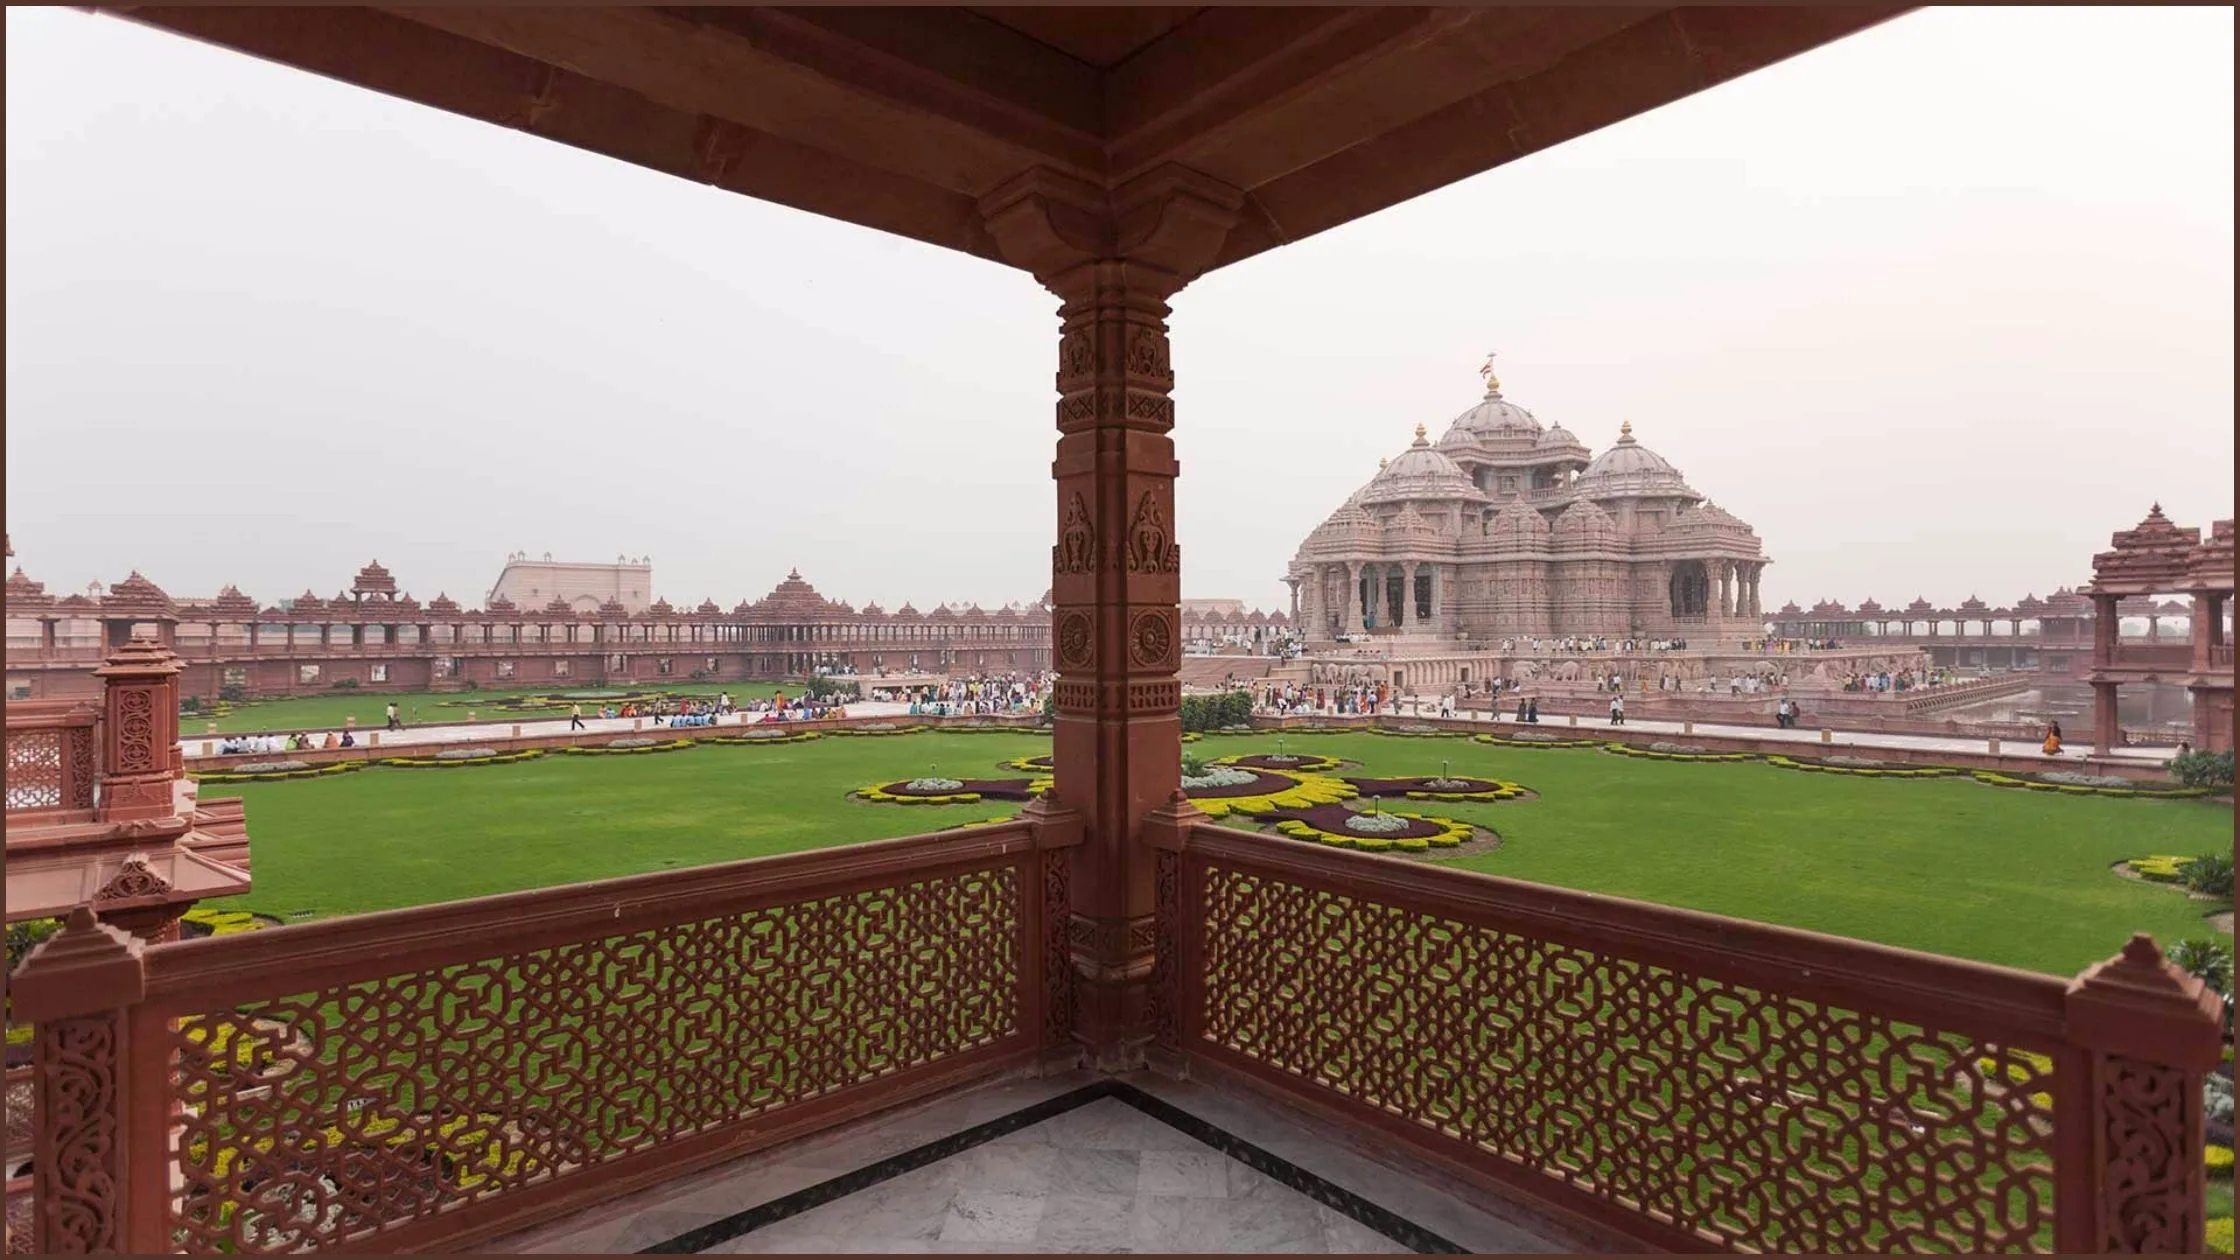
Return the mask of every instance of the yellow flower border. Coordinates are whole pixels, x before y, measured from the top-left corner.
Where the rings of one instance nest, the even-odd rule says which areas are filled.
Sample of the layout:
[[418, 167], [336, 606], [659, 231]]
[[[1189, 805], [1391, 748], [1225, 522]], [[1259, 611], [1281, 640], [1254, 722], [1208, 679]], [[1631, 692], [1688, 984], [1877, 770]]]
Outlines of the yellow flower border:
[[[850, 795], [858, 799], [874, 803], [908, 805], [951, 805], [981, 803], [985, 798], [981, 793], [965, 791], [938, 795], [906, 795], [890, 793], [884, 790], [884, 785], [870, 785], [853, 791]], [[1040, 797], [1053, 786], [1054, 779], [1046, 777], [1030, 780], [1027, 791], [1034, 797]], [[994, 819], [989, 821], [1008, 821], [1008, 819]]]
[[1491, 733], [1480, 733], [1469, 736], [1473, 742], [1496, 747], [1538, 749], [1576, 749], [1601, 747], [1606, 741], [1591, 738], [1581, 739], [1560, 738], [1549, 740], [1528, 740], [1507, 738]]
[[[1342, 759], [1315, 754], [1298, 754], [1254, 753], [1250, 754], [1235, 754], [1213, 759], [1212, 764], [1235, 766], [1255, 771], [1265, 771], [1278, 774], [1295, 775], [1325, 773], [1339, 769], [1343, 764]], [[1281, 768], [1240, 765], [1245, 757], [1273, 757], [1298, 755], [1302, 764], [1294, 767]]]
[[1423, 852], [1434, 848], [1449, 849], [1459, 847], [1473, 836], [1475, 829], [1471, 824], [1453, 819], [1403, 811], [1385, 811], [1402, 818], [1439, 825], [1442, 830], [1435, 836], [1399, 838], [1363, 834], [1330, 832], [1298, 819], [1279, 819], [1274, 822], [1274, 829], [1285, 836], [1338, 848], [1350, 848], [1365, 852], [1378, 853], [1396, 850], [1403, 852]]
[[673, 752], [691, 748], [697, 746], [697, 741], [690, 739], [675, 739], [651, 744], [623, 747], [571, 745], [562, 747], [559, 751], [567, 755], [592, 755], [597, 756], [630, 755]]
[[1201, 811], [1211, 817], [1221, 817], [1233, 814], [1261, 814], [1283, 809], [1302, 809], [1325, 804], [1335, 804], [1357, 798], [1359, 793], [1351, 784], [1329, 775], [1260, 769], [1253, 767], [1255, 773], [1291, 780], [1293, 786], [1265, 794], [1252, 796], [1206, 797], [1193, 796], [1184, 788], [1185, 796]]
[[698, 742], [730, 746], [779, 745], [811, 742], [824, 738], [821, 733], [814, 731], [765, 736], [720, 736], [704, 737]]

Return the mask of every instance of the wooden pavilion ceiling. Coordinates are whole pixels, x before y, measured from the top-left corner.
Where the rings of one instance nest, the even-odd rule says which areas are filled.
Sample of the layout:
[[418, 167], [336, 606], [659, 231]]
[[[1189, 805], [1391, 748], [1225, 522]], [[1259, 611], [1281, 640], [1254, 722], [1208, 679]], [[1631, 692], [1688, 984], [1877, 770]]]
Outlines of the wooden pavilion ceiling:
[[704, 183], [977, 255], [997, 257], [976, 208], [980, 197], [1035, 167], [1108, 188], [1161, 167], [1179, 166], [1241, 191], [1246, 205], [1215, 266], [1300, 239], [1837, 39], [1904, 11], [1890, 4], [1829, 7], [848, 8], [844, 7], [502, 8], [127, 7], [108, 10], [154, 26]]

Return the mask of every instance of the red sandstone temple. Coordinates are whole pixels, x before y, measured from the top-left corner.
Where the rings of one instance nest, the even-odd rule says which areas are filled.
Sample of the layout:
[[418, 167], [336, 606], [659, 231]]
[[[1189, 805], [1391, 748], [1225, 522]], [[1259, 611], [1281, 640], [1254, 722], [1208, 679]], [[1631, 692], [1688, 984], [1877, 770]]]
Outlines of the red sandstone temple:
[[[1896, 17], [1900, 8], [414, 9], [154, 8], [119, 10], [132, 20], [596, 153], [1011, 267], [1056, 298], [1053, 503], [1054, 789], [1015, 820], [884, 842], [154, 945], [82, 907], [13, 974], [12, 1013], [33, 1028], [31, 1166], [10, 1183], [10, 1245], [47, 1253], [468, 1250], [581, 1218], [575, 1214], [912, 1108], [923, 1124], [965, 1125], [1033, 1082], [1060, 1079], [1208, 1142], [1258, 1114], [1320, 1139], [1223, 1148], [1282, 1172], [1405, 1249], [1473, 1250], [1438, 1233], [1494, 1212], [1543, 1250], [2199, 1252], [2204, 1244], [2204, 1077], [2220, 1060], [2219, 999], [2139, 936], [2072, 980], [1302, 843], [1213, 824], [1182, 797], [1175, 372], [1167, 303], [1195, 279]], [[144, 693], [102, 726], [118, 787], [177, 831], [178, 809], [143, 796], [175, 733], [162, 698]], [[2153, 564], [2100, 569], [2096, 599], [2169, 584], [2180, 550], [2146, 538]], [[395, 624], [586, 627], [484, 609], [485, 617], [397, 617]], [[116, 619], [164, 621], [145, 583], [124, 582]], [[707, 1231], [681, 1225], [668, 1250], [701, 1250]], [[101, 645], [128, 660], [163, 649], [129, 639]], [[815, 654], [814, 641], [742, 651]]]
[[[634, 613], [613, 596], [589, 611], [558, 595], [539, 608], [522, 609], [501, 596], [480, 609], [464, 609], [444, 594], [420, 604], [376, 561], [359, 570], [347, 591], [325, 600], [310, 592], [268, 607], [228, 584], [213, 600], [175, 600], [137, 571], [99, 596], [76, 594], [57, 599], [18, 565], [6, 582], [8, 694], [12, 699], [67, 699], [96, 693], [95, 668], [132, 625], [147, 625], [183, 658], [182, 694], [214, 699], [234, 689], [250, 697], [316, 693], [343, 686], [373, 691], [439, 691], [463, 688], [800, 678], [820, 668], [846, 668], [860, 674], [1040, 674], [1052, 667], [1048, 598], [994, 609], [855, 606], [822, 596], [795, 570], [763, 598], [724, 610], [711, 599], [687, 610], [661, 599]], [[1264, 644], [1292, 624], [1282, 612], [1196, 610], [1182, 617], [1184, 638], [1193, 645]]]

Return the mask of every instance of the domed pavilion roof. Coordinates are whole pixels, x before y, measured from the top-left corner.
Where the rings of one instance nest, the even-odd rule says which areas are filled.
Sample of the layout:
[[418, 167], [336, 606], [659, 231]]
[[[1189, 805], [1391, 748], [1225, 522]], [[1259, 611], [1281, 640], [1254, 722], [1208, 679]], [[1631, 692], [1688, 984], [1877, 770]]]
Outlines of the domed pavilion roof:
[[1578, 485], [1582, 493], [1604, 493], [1649, 494], [1677, 492], [1691, 494], [1680, 471], [1659, 455], [1636, 441], [1629, 421], [1622, 424], [1619, 438], [1613, 446], [1595, 459], [1579, 477]]
[[1479, 402], [1456, 417], [1438, 444], [1444, 448], [1494, 441], [1539, 440], [1543, 427], [1529, 411], [1506, 400], [1501, 394], [1499, 379], [1493, 374], [1490, 356], [1481, 371], [1486, 383], [1486, 392]]
[[1432, 447], [1427, 439], [1425, 427], [1418, 424], [1414, 441], [1408, 449], [1385, 465], [1354, 502], [1369, 504], [1446, 499], [1475, 494], [1475, 487], [1470, 477], [1456, 462]]

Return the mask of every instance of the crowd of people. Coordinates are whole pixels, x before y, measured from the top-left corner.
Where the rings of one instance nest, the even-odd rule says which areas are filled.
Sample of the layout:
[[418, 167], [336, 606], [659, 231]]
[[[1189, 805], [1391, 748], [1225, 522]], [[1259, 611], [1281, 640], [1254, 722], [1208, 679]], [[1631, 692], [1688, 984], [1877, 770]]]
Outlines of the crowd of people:
[[949, 679], [947, 683], [899, 689], [899, 694], [882, 690], [874, 698], [908, 701], [908, 713], [915, 716], [960, 716], [1039, 713], [1053, 675], [1004, 674]]
[[1626, 654], [1685, 651], [1689, 642], [1683, 638], [1655, 639], [1624, 638], [1613, 640], [1605, 636], [1573, 636], [1548, 638], [1527, 637], [1523, 639], [1505, 638], [1499, 642], [1503, 652], [1516, 652], [1521, 642], [1525, 649], [1536, 654], [1577, 654], [1614, 652]]
[[217, 752], [221, 755], [235, 755], [319, 750], [355, 747], [357, 742], [352, 731], [345, 730], [339, 733], [294, 732], [287, 735], [267, 734], [231, 736], [218, 741]]
[[1869, 673], [1857, 673], [1846, 676], [1840, 689], [1847, 692], [1879, 693], [1884, 692], [1900, 693], [1912, 690], [1946, 685], [1956, 680], [1951, 671], [1938, 667], [1919, 675], [1910, 670], [1902, 670], [1894, 674], [1887, 670]]

